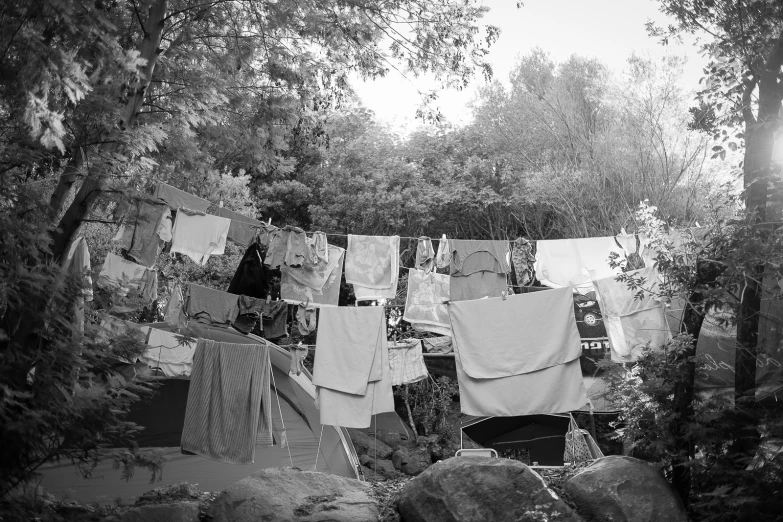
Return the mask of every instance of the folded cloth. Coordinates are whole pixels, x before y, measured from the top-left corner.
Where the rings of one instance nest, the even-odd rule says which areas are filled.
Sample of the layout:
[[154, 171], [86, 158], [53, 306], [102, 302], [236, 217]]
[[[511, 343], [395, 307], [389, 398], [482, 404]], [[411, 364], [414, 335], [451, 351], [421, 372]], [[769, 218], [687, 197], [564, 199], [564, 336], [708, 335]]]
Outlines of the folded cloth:
[[[388, 271], [390, 279], [390, 285], [386, 287], [382, 287], [376, 286], [374, 287], [353, 283], [354, 293], [357, 301], [367, 300], [396, 299], [399, 276], [399, 236], [394, 236], [390, 238], [381, 238], [384, 239], [389, 239], [390, 249], [390, 256], [388, 260], [390, 267]], [[387, 258], [378, 261], [385, 265], [387, 262]], [[346, 282], [348, 282], [347, 277], [347, 266], [346, 269]], [[383, 268], [385, 274], [387, 268]], [[350, 245], [350, 235], [349, 237], [349, 247]], [[367, 236], [357, 236], [360, 237], [369, 237]]]
[[389, 343], [389, 360], [392, 385], [398, 385], [414, 383], [427, 378], [428, 372], [423, 359], [422, 346], [421, 340], [417, 339], [411, 339], [406, 341], [396, 342]]
[[571, 288], [558, 289], [510, 296], [506, 299], [496, 298], [467, 301], [451, 302], [448, 309], [452, 326], [454, 347], [465, 373], [476, 379], [492, 379], [528, 373], [568, 362], [581, 357], [581, 341], [575, 318]]
[[304, 369], [303, 363], [308, 353], [308, 347], [301, 345], [293, 346], [289, 347], [289, 351], [291, 355], [291, 359], [290, 372], [292, 374], [300, 375]]
[[189, 376], [192, 371], [193, 356], [196, 348], [196, 340], [176, 335], [171, 332], [150, 327], [141, 327], [149, 347], [139, 359], [152, 368], [159, 368], [166, 377], [180, 377]]
[[534, 245], [532, 242], [520, 237], [511, 243], [512, 253], [512, 263], [516, 275], [517, 285], [526, 286], [532, 284], [535, 278], [534, 265], [535, 264]]
[[286, 265], [293, 267], [299, 267], [309, 259], [309, 250], [308, 239], [305, 232], [298, 227], [286, 226], [285, 228], [288, 232], [286, 251], [284, 261]]
[[321, 323], [317, 334], [313, 381], [318, 388], [321, 424], [360, 428], [370, 427], [373, 414], [394, 411], [394, 407], [385, 324], [385, 312], [383, 307], [335, 307], [321, 309]]
[[205, 287], [191, 283], [188, 290], [188, 295], [186, 301], [186, 312], [189, 318], [193, 318], [203, 323], [210, 324], [228, 325], [235, 321], [239, 313], [238, 297], [237, 295]]
[[389, 289], [398, 275], [393, 271], [394, 260], [399, 258], [399, 236], [384, 237], [378, 236], [371, 236], [349, 235], [345, 266], [346, 283], [369, 289]]
[[[343, 269], [344, 249], [333, 245], [329, 245], [328, 263], [320, 260], [314, 268], [305, 266], [297, 268], [281, 266], [281, 298], [290, 304], [309, 303], [313, 307], [332, 306], [338, 306], [340, 285]], [[320, 289], [316, 289], [323, 279], [324, 281]]]
[[455, 357], [460, 400], [461, 413], [479, 416], [512, 416], [557, 413], [578, 410], [588, 402], [582, 376], [581, 366], [579, 358], [566, 363], [523, 374], [493, 379], [481, 379], [473, 378], [465, 372], [459, 356]]
[[256, 443], [272, 445], [272, 433], [270, 376], [271, 368], [268, 346], [263, 344], [240, 344], [222, 343], [200, 339], [197, 344], [194, 356], [181, 442], [182, 450], [212, 459], [235, 464], [248, 464], [254, 462]]
[[[672, 337], [667, 321], [664, 308], [658, 298], [660, 281], [656, 268], [647, 268], [626, 273], [637, 282], [643, 281], [640, 288], [631, 289], [626, 281], [617, 281], [615, 276], [594, 279], [596, 294], [610, 343], [612, 362], [635, 362], [647, 346], [654, 349], [660, 348]], [[641, 289], [643, 294], [642, 299], [637, 295]]]
[[431, 337], [422, 339], [424, 347], [428, 353], [440, 353], [445, 354], [453, 352], [452, 336], [441, 336], [439, 337]]
[[198, 197], [189, 193], [171, 186], [163, 182], [159, 182], [154, 193], [154, 198], [160, 199], [166, 202], [172, 210], [177, 210], [180, 208], [186, 208], [198, 211], [204, 212], [212, 205], [209, 201]]
[[227, 291], [232, 294], [241, 295], [258, 298], [265, 298], [269, 293], [271, 275], [264, 263], [264, 256], [260, 246], [255, 243], [251, 243], [247, 248], [228, 287]]
[[297, 325], [300, 335], [305, 336], [313, 332], [317, 327], [317, 317], [315, 308], [300, 305], [297, 306], [296, 315]]
[[284, 264], [288, 246], [288, 237], [291, 231], [287, 229], [275, 229], [268, 232], [268, 245], [265, 260], [265, 264], [274, 270]]
[[[541, 283], [547, 286], [555, 288], [566, 286], [578, 286], [584, 290], [589, 290], [591, 286], [591, 279], [599, 279], [611, 276], [620, 272], [620, 268], [610, 268], [610, 257], [614, 254], [618, 262], [626, 257], [628, 251], [624, 245], [630, 247], [633, 236], [619, 236], [617, 237], [606, 237], [552, 240], [541, 240], [536, 242], [536, 259], [534, 267], [535, 274]], [[635, 252], [635, 238], [632, 245]]]
[[112, 312], [124, 313], [137, 310], [150, 304], [157, 299], [157, 272], [135, 263], [126, 260], [110, 252], [106, 257], [97, 282], [98, 286], [109, 289], [112, 294]]
[[242, 246], [247, 246], [254, 241], [259, 230], [264, 229], [264, 224], [260, 221], [223, 207], [219, 207], [215, 212], [215, 215], [225, 218], [230, 219], [231, 223], [228, 232], [227, 239]]
[[407, 298], [403, 315], [403, 319], [414, 325], [418, 330], [431, 331], [428, 327], [432, 326], [440, 332], [450, 329], [449, 316], [447, 306], [443, 301], [449, 299], [450, 276], [443, 274], [438, 274], [434, 272], [426, 273], [421, 270], [409, 269]]
[[448, 239], [444, 233], [438, 244], [438, 251], [435, 257], [435, 263], [438, 268], [446, 268], [450, 266], [451, 262], [451, 247]]
[[186, 255], [199, 265], [204, 266], [208, 260], [210, 256], [224, 254], [228, 232], [232, 221], [222, 217], [192, 213], [186, 209], [182, 208], [177, 213], [172, 235], [171, 253], [181, 253]]
[[435, 260], [435, 254], [431, 239], [425, 236], [421, 236], [418, 240], [415, 261], [415, 268], [422, 271], [428, 272], [434, 268]]
[[509, 250], [509, 243], [505, 241], [475, 240], [450, 240], [451, 255], [450, 274], [450, 300], [455, 301], [472, 300], [487, 297], [498, 297], [508, 290], [507, 275], [511, 272], [507, 257]]
[[267, 304], [264, 300], [264, 305], [262, 313], [262, 321], [264, 337], [267, 339], [275, 339], [288, 335], [287, 321], [288, 315], [288, 306], [286, 302], [282, 301], [271, 301]]
[[119, 230], [113, 239], [120, 242], [120, 247], [126, 250], [129, 257], [146, 267], [152, 267], [155, 263], [164, 243], [172, 240], [172, 228], [171, 211], [165, 203], [137, 198], [132, 208], [124, 218]]

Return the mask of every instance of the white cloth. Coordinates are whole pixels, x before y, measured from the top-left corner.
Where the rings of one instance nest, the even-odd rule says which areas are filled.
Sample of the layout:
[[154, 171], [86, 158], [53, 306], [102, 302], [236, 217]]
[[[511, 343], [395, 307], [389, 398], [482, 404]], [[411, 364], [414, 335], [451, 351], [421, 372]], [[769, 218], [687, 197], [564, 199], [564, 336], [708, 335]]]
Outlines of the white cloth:
[[429, 375], [423, 357], [421, 340], [417, 339], [411, 339], [407, 341], [395, 342], [389, 343], [389, 360], [391, 372], [392, 385], [398, 385], [414, 383], [424, 379]]
[[449, 242], [449, 241], [444, 233], [439, 241], [438, 250], [435, 257], [435, 263], [437, 268], [447, 268], [450, 266], [452, 253]]
[[403, 318], [414, 326], [418, 330], [449, 334], [450, 326], [448, 310], [444, 301], [449, 299], [450, 276], [443, 274], [438, 274], [433, 271], [428, 273], [415, 269], [409, 269], [407, 298]]
[[224, 254], [228, 234], [231, 223], [231, 219], [210, 215], [190, 214], [181, 208], [177, 213], [172, 233], [171, 253], [181, 253], [186, 255], [199, 265], [204, 266], [207, 262], [210, 256]]
[[358, 428], [370, 427], [373, 414], [394, 411], [394, 407], [385, 323], [385, 312], [383, 307], [333, 307], [322, 308], [316, 343], [316, 349], [313, 373], [313, 384], [317, 386], [321, 424]]
[[79, 237], [72, 244], [63, 263], [63, 271], [81, 279], [82, 288], [77, 295], [74, 301], [74, 323], [78, 332], [84, 334], [85, 301], [93, 301], [93, 292], [90, 255], [86, 241], [83, 237]]
[[142, 332], [146, 335], [148, 348], [139, 359], [152, 368], [158, 368], [168, 377], [181, 377], [190, 376], [192, 369], [193, 357], [196, 346], [196, 340], [176, 335], [170, 332], [150, 327], [141, 327]]
[[346, 282], [353, 285], [356, 300], [369, 300], [392, 299], [396, 297], [399, 274], [399, 236], [383, 237], [349, 235], [345, 264], [345, 274]]
[[608, 277], [619, 272], [619, 268], [610, 268], [610, 257], [613, 253], [618, 256], [617, 261], [624, 258], [629, 253], [630, 242], [633, 241], [633, 247], [630, 252], [635, 252], [636, 248], [634, 236], [619, 236], [617, 237], [606, 237], [573, 239], [543, 240], [537, 241], [536, 250], [536, 259], [534, 267], [536, 276], [542, 284], [555, 288], [567, 286], [580, 287], [580, 290], [587, 291], [591, 290], [591, 272], [597, 278]]

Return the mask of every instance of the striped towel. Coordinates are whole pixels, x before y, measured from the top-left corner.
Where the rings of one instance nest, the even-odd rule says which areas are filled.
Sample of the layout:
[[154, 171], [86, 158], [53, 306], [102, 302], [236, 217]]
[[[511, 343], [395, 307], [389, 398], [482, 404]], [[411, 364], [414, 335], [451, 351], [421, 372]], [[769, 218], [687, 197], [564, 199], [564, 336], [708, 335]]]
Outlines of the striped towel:
[[255, 444], [272, 445], [272, 434], [270, 376], [271, 367], [268, 346], [260, 344], [235, 344], [199, 339], [194, 355], [181, 444], [182, 450], [220, 461], [237, 464], [254, 463]]

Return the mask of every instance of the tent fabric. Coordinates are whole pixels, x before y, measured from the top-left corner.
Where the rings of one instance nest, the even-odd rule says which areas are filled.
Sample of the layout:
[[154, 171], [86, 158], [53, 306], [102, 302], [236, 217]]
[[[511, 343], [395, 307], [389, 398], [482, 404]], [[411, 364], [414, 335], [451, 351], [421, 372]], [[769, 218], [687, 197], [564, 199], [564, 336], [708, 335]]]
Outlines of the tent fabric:
[[[147, 427], [137, 439], [141, 448], [156, 448], [163, 452], [165, 462], [161, 481], [150, 485], [150, 474], [139, 468], [129, 481], [122, 480], [120, 471], [113, 470], [111, 461], [101, 461], [88, 480], [83, 478], [72, 464], [65, 462], [45, 464], [40, 471], [42, 475], [41, 485], [45, 491], [59, 498], [67, 497], [85, 502], [112, 502], [118, 497], [127, 500], [157, 487], [187, 481], [206, 491], [219, 491], [263, 468], [296, 466], [302, 469], [310, 469], [358, 479], [358, 459], [347, 431], [341, 428], [324, 426], [319, 448], [320, 429], [319, 412], [314, 405], [315, 391], [310, 374], [306, 370], [297, 376], [288, 373], [290, 362], [290, 352], [252, 335], [244, 335], [232, 329], [202, 325], [202, 336], [215, 341], [245, 344], [249, 342], [267, 343], [270, 347], [270, 356], [273, 370], [272, 419], [276, 446], [256, 444], [255, 463], [246, 465], [228, 464], [193, 455], [182, 455], [179, 447], [189, 384], [188, 379], [164, 379], [151, 400], [135, 404], [127, 420]], [[285, 424], [289, 447], [279, 447], [279, 436]], [[169, 325], [159, 323], [148, 326], [166, 330]], [[280, 399], [280, 410], [275, 395], [275, 389]]]

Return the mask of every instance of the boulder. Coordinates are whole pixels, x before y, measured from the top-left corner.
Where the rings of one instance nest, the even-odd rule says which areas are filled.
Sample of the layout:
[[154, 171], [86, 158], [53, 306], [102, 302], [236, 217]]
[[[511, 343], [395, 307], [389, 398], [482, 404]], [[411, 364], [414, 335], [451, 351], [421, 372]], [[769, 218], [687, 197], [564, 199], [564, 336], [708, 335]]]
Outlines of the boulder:
[[387, 444], [364, 432], [356, 429], [349, 428], [348, 430], [352, 441], [358, 454], [367, 454], [374, 458], [389, 459], [393, 451]]
[[687, 522], [687, 515], [681, 500], [658, 469], [638, 459], [622, 456], [611, 456], [598, 459], [567, 481], [564, 488], [565, 493], [576, 507], [578, 513], [587, 521], [636, 522]]
[[394, 451], [392, 455], [392, 461], [394, 468], [410, 476], [417, 476], [430, 466], [432, 462], [429, 449], [426, 447], [416, 447], [410, 450], [402, 448]]
[[522, 463], [514, 460], [483, 457], [455, 457], [434, 464], [407, 484], [400, 492], [397, 507], [404, 522], [470, 522], [479, 520], [536, 522], [544, 520], [552, 522], [577, 522], [581, 520], [566, 503], [547, 487], [540, 476]]
[[188, 483], [184, 482], [163, 486], [152, 490], [141, 495], [135, 503], [138, 506], [153, 503], [159, 503], [177, 501], [197, 500], [201, 498], [202, 493], [197, 487]]
[[378, 504], [371, 496], [370, 486], [357, 480], [313, 471], [305, 471], [293, 468], [268, 468], [260, 471], [230, 486], [217, 497], [209, 508], [208, 515], [213, 522], [300, 521], [314, 522], [321, 521], [347, 522], [351, 521], [362, 522], [378, 520]]
[[397, 477], [399, 474], [390, 460], [382, 459], [374, 459], [367, 455], [362, 455], [359, 460], [361, 464], [370, 470], [375, 470], [375, 473], [371, 471], [369, 477], [371, 477], [375, 474], [381, 475], [386, 478], [390, 478]]
[[119, 517], [119, 522], [198, 522], [199, 518], [199, 503], [195, 501], [189, 501], [164, 504], [150, 504], [133, 507], [129, 509]]
[[380, 441], [384, 443], [393, 449], [406, 448], [412, 448], [416, 446], [417, 440], [415, 436], [409, 437], [407, 433], [401, 433], [398, 431], [382, 427], [379, 427], [375, 432], [375, 437]]

